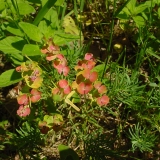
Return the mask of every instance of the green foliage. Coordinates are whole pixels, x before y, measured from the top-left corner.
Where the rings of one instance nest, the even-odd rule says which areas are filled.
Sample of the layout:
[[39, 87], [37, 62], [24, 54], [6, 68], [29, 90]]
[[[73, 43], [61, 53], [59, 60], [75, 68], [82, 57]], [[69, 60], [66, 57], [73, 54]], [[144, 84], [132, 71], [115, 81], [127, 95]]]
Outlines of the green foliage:
[[29, 38], [37, 42], [41, 42], [42, 36], [41, 32], [40, 32], [39, 28], [32, 24], [24, 22], [20, 22], [19, 25]]
[[142, 152], [147, 151], [151, 152], [152, 151], [152, 147], [154, 147], [155, 139], [156, 141], [156, 136], [151, 131], [147, 130], [146, 129], [141, 127], [139, 124], [138, 122], [138, 124], [133, 127], [134, 128], [129, 129], [130, 137], [129, 137], [131, 140], [133, 153], [136, 149], [138, 149]]
[[[160, 60], [159, 49], [160, 41], [159, 36], [160, 2], [156, 0], [138, 1], [134, 0], [118, 1], [88, 0], [90, 1], [68, 0], [0, 0], [0, 49], [2, 56], [0, 59], [0, 66], [2, 70], [0, 77], [0, 93], [6, 94], [6, 88], [15, 95], [16, 106], [10, 111], [11, 106], [9, 102], [12, 101], [8, 95], [6, 102], [0, 94], [0, 114], [2, 111], [2, 116], [0, 120], [0, 142], [1, 140], [0, 150], [4, 153], [18, 154], [20, 159], [47, 159], [49, 153], [53, 159], [54, 149], [58, 147], [61, 160], [75, 160], [79, 159], [78, 155], [86, 159], [104, 159], [108, 158], [119, 159], [125, 159], [130, 158], [131, 151], [141, 151], [144, 159], [148, 159], [145, 153], [156, 154], [155, 148], [160, 145], [158, 141], [160, 129], [159, 122], [160, 114], [159, 110], [160, 102], [160, 79], [159, 75], [160, 71], [159, 60]], [[93, 50], [98, 58], [95, 59], [91, 53], [87, 53], [84, 58], [84, 53], [89, 52], [87, 47], [83, 46], [83, 40], [88, 46], [94, 42], [90, 50]], [[134, 158], [139, 158], [136, 154], [132, 154]], [[15, 159], [15, 157], [10, 157], [7, 159]], [[125, 136], [129, 131], [129, 137]], [[135, 126], [133, 127], [128, 130], [129, 126]], [[133, 148], [129, 149], [131, 143]], [[125, 151], [123, 147], [129, 148]], [[48, 153], [46, 148], [51, 152]]]
[[0, 87], [4, 87], [9, 86], [18, 82], [22, 80], [22, 78], [20, 74], [15, 71], [15, 69], [11, 69], [9, 70], [8, 70], [4, 72], [0, 75]]
[[63, 145], [59, 145], [58, 148], [60, 156], [60, 159], [63, 160], [79, 160], [79, 158], [75, 151], [70, 148], [67, 146]]

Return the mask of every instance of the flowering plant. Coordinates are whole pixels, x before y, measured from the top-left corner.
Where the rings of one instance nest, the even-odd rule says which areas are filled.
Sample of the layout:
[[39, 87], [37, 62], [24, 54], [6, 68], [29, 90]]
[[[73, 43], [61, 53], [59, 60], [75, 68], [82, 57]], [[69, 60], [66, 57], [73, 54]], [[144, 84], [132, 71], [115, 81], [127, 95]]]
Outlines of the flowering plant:
[[[98, 107], [106, 106], [109, 102], [109, 98], [107, 95], [107, 89], [105, 85], [99, 80], [98, 76], [98, 72], [94, 70], [96, 64], [96, 60], [92, 53], [86, 53], [83, 60], [78, 60], [76, 65], [72, 68], [68, 66], [68, 62], [65, 56], [61, 52], [59, 46], [55, 45], [52, 39], [50, 38], [41, 50], [45, 57], [44, 63], [48, 63], [51, 67], [51, 70], [53, 70], [55, 75], [59, 75], [58, 76], [57, 80], [54, 76], [50, 76], [50, 80], [44, 78], [47, 76], [47, 75], [42, 66], [36, 62], [31, 60], [24, 62], [20, 66], [16, 67], [16, 71], [21, 73], [24, 82], [21, 90], [17, 98], [17, 101], [20, 106], [18, 110], [17, 109], [17, 114], [21, 117], [25, 117], [29, 116], [32, 110], [36, 111], [39, 108], [35, 108], [34, 104], [37, 103], [41, 105], [43, 101], [44, 105], [48, 99], [48, 97], [51, 98], [56, 107], [56, 111], [59, 107], [56, 106], [65, 105], [70, 105], [75, 111], [80, 112], [83, 110], [83, 106], [87, 105], [92, 107], [95, 106], [100, 106]], [[54, 120], [55, 113], [44, 112], [45, 108], [45, 104], [44, 107], [40, 109], [42, 109], [44, 115], [42, 121], [42, 118], [39, 122], [39, 127], [43, 134], [47, 132], [54, 127]], [[69, 75], [72, 70], [75, 74], [75, 78], [71, 79]], [[47, 116], [48, 115], [51, 122], [49, 126], [45, 117]], [[75, 104], [74, 99], [75, 95], [79, 100], [79, 102]], [[27, 92], [22, 88], [28, 86]], [[59, 123], [64, 120], [60, 117]], [[45, 83], [48, 83], [48, 87], [45, 86]], [[47, 97], [45, 96], [47, 92]], [[51, 116], [52, 113], [54, 116]]]

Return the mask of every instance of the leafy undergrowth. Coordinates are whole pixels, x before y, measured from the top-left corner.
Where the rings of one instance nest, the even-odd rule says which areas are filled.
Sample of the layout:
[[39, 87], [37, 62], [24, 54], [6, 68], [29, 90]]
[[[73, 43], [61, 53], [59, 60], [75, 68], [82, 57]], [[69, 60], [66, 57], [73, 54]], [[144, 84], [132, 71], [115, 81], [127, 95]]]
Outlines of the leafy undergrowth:
[[158, 159], [160, 156], [160, 139], [159, 135], [160, 129], [159, 121], [160, 117], [160, 57], [159, 50], [160, 44], [159, 35], [160, 3], [156, 0], [140, 1], [132, 0], [113, 0], [108, 1], [98, 0], [67, 0], [66, 2], [62, 0], [41, 0], [27, 0], [23, 1], [17, 0], [0, 0], [0, 22], [1, 27], [0, 32], [0, 104], [0, 158], [4, 160], [41, 160], [48, 160], [52, 159], [71, 160], [83, 159], [85, 160], [124, 159]]

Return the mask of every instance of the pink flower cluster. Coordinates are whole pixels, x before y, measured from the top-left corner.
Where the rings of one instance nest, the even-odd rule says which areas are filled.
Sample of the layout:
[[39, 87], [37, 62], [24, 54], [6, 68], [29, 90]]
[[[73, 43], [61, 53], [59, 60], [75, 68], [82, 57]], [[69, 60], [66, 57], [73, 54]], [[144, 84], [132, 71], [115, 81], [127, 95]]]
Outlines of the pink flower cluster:
[[17, 114], [21, 117], [25, 117], [29, 115], [31, 111], [30, 106], [30, 102], [35, 103], [39, 101], [41, 97], [41, 92], [36, 89], [32, 89], [30, 93], [30, 95], [29, 95], [25, 93], [18, 96], [17, 99], [18, 104], [20, 105], [18, 111], [17, 109]]
[[55, 95], [60, 95], [61, 98], [63, 98], [63, 97], [71, 92], [71, 88], [67, 80], [63, 79], [61, 81], [60, 79], [57, 85], [58, 86], [52, 89], [52, 94]]
[[67, 65], [67, 61], [63, 54], [60, 53], [60, 48], [53, 43], [52, 39], [49, 39], [47, 43], [41, 50], [42, 53], [46, 54], [46, 60], [51, 61], [52, 61], [52, 66], [57, 70], [59, 74], [64, 74], [62, 75], [67, 76], [70, 70], [70, 69]]
[[106, 95], [105, 94], [107, 91], [105, 84], [104, 86], [100, 81], [96, 81], [98, 80], [98, 74], [97, 72], [93, 70], [95, 66], [96, 63], [94, 57], [93, 59], [93, 54], [89, 53], [86, 53], [84, 59], [85, 60], [80, 60], [76, 66], [75, 65], [75, 70], [78, 71], [76, 78], [76, 79], [72, 84], [73, 89], [77, 89], [76, 90], [79, 94], [84, 95], [89, 93], [93, 94], [91, 95], [96, 98], [96, 101], [99, 106], [103, 106], [108, 104], [109, 102], [109, 97]]

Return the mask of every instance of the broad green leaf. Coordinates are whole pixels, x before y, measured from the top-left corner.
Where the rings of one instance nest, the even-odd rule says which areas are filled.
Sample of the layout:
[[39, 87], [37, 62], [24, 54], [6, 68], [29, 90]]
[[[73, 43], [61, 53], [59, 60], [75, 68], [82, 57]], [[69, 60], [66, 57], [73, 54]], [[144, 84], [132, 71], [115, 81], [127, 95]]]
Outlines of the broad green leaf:
[[62, 101], [62, 97], [61, 96], [57, 94], [58, 95], [54, 95], [52, 96], [53, 100], [53, 101], [58, 102]]
[[49, 10], [55, 3], [57, 0], [47, 0], [45, 4], [38, 13], [33, 23], [34, 25], [38, 25], [39, 22], [43, 19], [45, 15]]
[[41, 4], [41, 0], [28, 0], [26, 1], [30, 2], [34, 4], [37, 3], [37, 4]]
[[23, 55], [32, 56], [42, 55], [41, 54], [41, 52], [38, 46], [39, 45], [27, 44], [26, 44], [23, 49], [22, 52]]
[[56, 32], [54, 36], [54, 42], [55, 44], [60, 45], [65, 44], [74, 40], [77, 40], [81, 38], [77, 35], [74, 35], [68, 34], [61, 32]]
[[[94, 71], [98, 72], [98, 73], [103, 71], [104, 70], [105, 64], [104, 63], [102, 64], [97, 65], [91, 70]], [[108, 67], [107, 66], [107, 68], [108, 68]]]
[[123, 5], [119, 7], [115, 13], [116, 14], [113, 16], [117, 17], [122, 11], [123, 13], [123, 10], [130, 1], [131, 0], [127, 0]]
[[13, 53], [9, 55], [11, 56], [11, 57], [21, 62], [25, 61], [24, 60], [24, 55], [23, 57], [21, 53]]
[[44, 20], [40, 21], [40, 22], [38, 26], [39, 29], [42, 34], [43, 32], [44, 36], [47, 32], [47, 27], [48, 29], [47, 22]]
[[[76, 25], [72, 17], [70, 16], [65, 16], [63, 21], [63, 25], [65, 33], [68, 33], [74, 35], [80, 35], [80, 31]], [[82, 33], [81, 34], [82, 36]]]
[[34, 25], [26, 22], [19, 22], [19, 25], [22, 29], [27, 35], [30, 39], [36, 41], [37, 42], [41, 42], [42, 36], [42, 34], [37, 26]]
[[134, 18], [133, 16], [133, 19], [135, 22], [137, 26], [137, 27], [141, 27], [145, 25], [145, 22], [143, 17], [139, 16], [135, 16]]
[[20, 29], [12, 23], [8, 23], [6, 26], [6, 30], [14, 35], [15, 35], [23, 37], [24, 35]]
[[130, 19], [129, 15], [124, 12], [120, 12], [119, 16], [118, 14], [117, 17], [117, 18], [121, 19], [128, 20]]
[[59, 145], [58, 148], [60, 155], [60, 159], [63, 160], [79, 160], [79, 158], [76, 152], [67, 146], [63, 145]]
[[11, 70], [8, 70], [4, 72], [0, 75], [0, 87], [5, 87], [16, 83], [22, 80], [21, 74], [14, 69], [9, 69]]
[[131, 14], [134, 14], [134, 12], [136, 4], [136, 0], [130, 0], [130, 2], [128, 3], [126, 7], [128, 8]]
[[55, 4], [55, 6], [61, 6], [63, 4], [64, 0], [57, 0]]
[[25, 44], [25, 42], [22, 38], [14, 36], [8, 36], [8, 37], [0, 41], [0, 49], [3, 53], [4, 51], [4, 54], [21, 53], [22, 49]]
[[155, 4], [159, 2], [155, 2], [160, 0], [149, 0], [144, 3], [150, 8], [151, 7], [155, 7]]
[[4, 0], [1, 0], [0, 3], [0, 11], [4, 10], [5, 8], [6, 2], [5, 4]]
[[151, 82], [150, 81], [149, 86], [154, 87], [160, 87], [155, 83]]
[[145, 4], [142, 4], [138, 5], [136, 8], [135, 6], [134, 14], [136, 15], [144, 11], [148, 6]]
[[[26, 15], [32, 13], [36, 12], [35, 11], [34, 7], [33, 7], [27, 3], [21, 2], [19, 3], [17, 3], [20, 16], [21, 15]], [[12, 13], [16, 13], [16, 12], [12, 4], [11, 5], [11, 10], [14, 12]]]
[[57, 45], [62, 45], [72, 41], [76, 39], [75, 38], [71, 39], [68, 39], [59, 35], [55, 35], [54, 38], [54, 43]]
[[46, 15], [44, 17], [45, 20], [48, 20], [46, 21], [48, 24], [48, 26], [51, 25], [53, 29], [59, 28], [58, 27], [59, 23], [58, 25], [58, 15], [56, 10], [52, 8], [46, 13]]
[[43, 119], [43, 120], [47, 122], [47, 126], [50, 127], [52, 127], [54, 122], [53, 120], [53, 116], [45, 115]]
[[22, 54], [14, 53], [13, 55], [13, 52], [10, 56], [10, 58], [13, 63], [13, 64], [17, 66], [17, 65], [21, 65], [22, 62], [24, 62], [24, 56], [20, 55]]
[[123, 11], [128, 17], [132, 14], [130, 10], [129, 9], [125, 7], [123, 10]]

